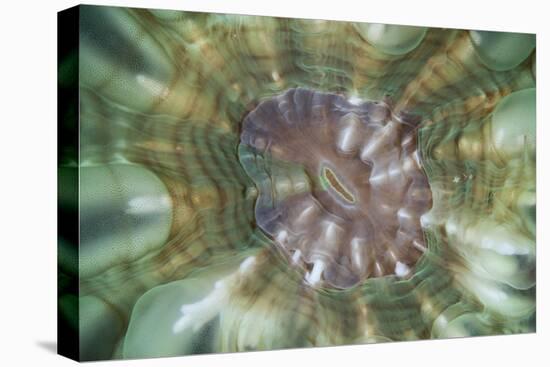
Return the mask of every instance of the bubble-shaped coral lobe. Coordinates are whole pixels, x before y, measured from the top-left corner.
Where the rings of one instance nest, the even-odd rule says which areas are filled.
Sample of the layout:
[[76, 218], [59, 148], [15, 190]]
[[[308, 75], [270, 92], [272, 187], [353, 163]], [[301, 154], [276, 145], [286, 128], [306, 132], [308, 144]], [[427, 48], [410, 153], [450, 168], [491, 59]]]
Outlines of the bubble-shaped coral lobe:
[[259, 196], [255, 210], [257, 223], [293, 261], [311, 269], [305, 279], [314, 284], [324, 281], [326, 285], [339, 288], [348, 288], [368, 278], [394, 274], [401, 276], [407, 275], [426, 248], [419, 218], [431, 208], [431, 191], [426, 177], [420, 166], [416, 142], [416, 127], [418, 119], [394, 114], [388, 102], [361, 101], [340, 95], [304, 89], [291, 89], [284, 94], [265, 100], [245, 118], [241, 135], [240, 160], [258, 188]]

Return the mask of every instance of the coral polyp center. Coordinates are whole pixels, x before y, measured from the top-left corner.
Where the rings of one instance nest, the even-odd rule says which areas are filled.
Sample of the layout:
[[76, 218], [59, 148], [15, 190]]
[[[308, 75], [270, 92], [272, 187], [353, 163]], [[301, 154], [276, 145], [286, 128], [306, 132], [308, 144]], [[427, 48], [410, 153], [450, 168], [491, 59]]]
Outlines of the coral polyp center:
[[355, 203], [355, 198], [345, 187], [338, 179], [332, 170], [328, 167], [323, 167], [322, 173], [322, 177], [324, 181], [329, 187], [333, 189], [345, 200], [350, 203]]
[[425, 250], [425, 245], [420, 217], [432, 207], [432, 197], [427, 178], [420, 164], [416, 146], [416, 120], [394, 113], [388, 103], [349, 99], [341, 95], [302, 89], [292, 89], [281, 95], [265, 100], [246, 116], [243, 122], [239, 155], [241, 163], [258, 188], [255, 217], [258, 226], [282, 251], [293, 266], [301, 267], [308, 284], [330, 288], [350, 288], [370, 278], [390, 275], [407, 276]]

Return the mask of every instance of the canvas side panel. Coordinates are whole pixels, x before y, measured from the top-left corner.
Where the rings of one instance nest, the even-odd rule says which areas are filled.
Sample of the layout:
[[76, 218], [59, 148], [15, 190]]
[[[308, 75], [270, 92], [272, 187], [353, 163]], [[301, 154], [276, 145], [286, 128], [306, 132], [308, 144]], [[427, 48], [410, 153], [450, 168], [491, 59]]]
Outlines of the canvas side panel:
[[79, 306], [78, 302], [79, 280], [78, 264], [79, 248], [79, 197], [78, 193], [79, 177], [79, 94], [78, 90], [79, 52], [79, 7], [74, 7], [58, 13], [58, 167], [58, 353], [72, 359], [79, 360]]

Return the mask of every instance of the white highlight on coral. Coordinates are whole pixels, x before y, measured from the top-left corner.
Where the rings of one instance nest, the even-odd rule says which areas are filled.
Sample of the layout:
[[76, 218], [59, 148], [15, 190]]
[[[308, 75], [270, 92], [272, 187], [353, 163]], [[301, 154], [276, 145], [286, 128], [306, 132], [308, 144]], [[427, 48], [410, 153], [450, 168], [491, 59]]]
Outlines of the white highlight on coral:
[[288, 233], [286, 230], [282, 230], [278, 232], [275, 238], [277, 242], [281, 243], [279, 244], [283, 244], [287, 241], [288, 237]]
[[404, 172], [416, 172], [418, 169], [417, 162], [416, 164], [415, 159], [408, 156], [407, 156], [403, 158], [402, 169]]
[[143, 195], [145, 196], [134, 197], [128, 201], [128, 207], [125, 211], [126, 214], [138, 215], [147, 214], [164, 213], [167, 209], [171, 208], [171, 201], [169, 196], [164, 196], [160, 197]]
[[316, 207], [312, 204], [310, 204], [299, 214], [295, 221], [297, 223], [303, 226], [307, 225], [310, 221], [314, 219], [316, 215]]
[[370, 151], [371, 149], [370, 145], [364, 145], [361, 149], [359, 156], [361, 161], [365, 162], [369, 162], [369, 158], [371, 157]]
[[[471, 243], [474, 243], [474, 236], [485, 229], [485, 233], [480, 240], [478, 238], [480, 248], [491, 250], [498, 254], [505, 255], [529, 255], [531, 252], [531, 241], [527, 238], [501, 225], [494, 223], [491, 229], [489, 221], [486, 226], [480, 225], [479, 228], [475, 228], [468, 233], [467, 234]], [[475, 233], [473, 236], [471, 232]]]
[[241, 264], [239, 268], [241, 274], [245, 274], [248, 273], [254, 264], [256, 260], [257, 259], [253, 256], [249, 256], [251, 257], [246, 258]]
[[357, 140], [357, 132], [351, 127], [346, 127], [341, 131], [340, 136], [338, 142], [338, 146], [342, 151], [346, 152], [351, 151], [354, 147], [355, 143]]
[[448, 235], [456, 235], [458, 232], [459, 231], [457, 221], [456, 223], [456, 218], [452, 217], [450, 218], [449, 218], [445, 225], [445, 229]]
[[424, 228], [429, 228], [434, 224], [435, 224], [433, 216], [431, 211], [430, 211], [426, 213], [422, 215], [421, 214], [420, 220], [421, 226]]
[[427, 248], [421, 243], [416, 239], [415, 238], [412, 242], [413, 246], [420, 251], [424, 253], [425, 251], [426, 253]]
[[175, 335], [187, 329], [190, 329], [194, 332], [198, 331], [202, 326], [216, 316], [220, 310], [221, 306], [229, 297], [227, 286], [223, 280], [216, 283], [213, 291], [206, 297], [200, 301], [192, 304], [184, 305], [181, 308], [182, 317], [174, 323], [172, 330]]
[[356, 95], [353, 95], [349, 97], [348, 100], [349, 103], [356, 106], [361, 104], [362, 103], [362, 99]]
[[399, 179], [402, 174], [401, 166], [400, 168], [399, 165], [390, 165], [388, 168], [388, 175], [390, 180], [395, 179]]
[[319, 259], [314, 261], [313, 269], [305, 275], [305, 279], [311, 286], [315, 286], [320, 282], [322, 273], [325, 269], [325, 265], [323, 261]]
[[370, 184], [374, 186], [382, 186], [387, 183], [388, 179], [387, 172], [381, 170], [375, 169], [369, 179]]
[[292, 257], [292, 263], [294, 264], [298, 264], [299, 261], [301, 256], [301, 252], [299, 249], [295, 251]]
[[343, 228], [336, 224], [336, 223], [329, 221], [327, 221], [323, 224], [325, 224], [325, 229], [323, 235], [323, 242], [327, 244], [329, 244], [335, 246], [339, 239], [340, 239], [344, 232]]
[[342, 127], [339, 133], [337, 141], [337, 145], [340, 150], [344, 152], [352, 152], [357, 149], [360, 142], [362, 136], [361, 127], [361, 122], [360, 118], [356, 114], [351, 112], [347, 114], [340, 119], [340, 123]]
[[412, 155], [412, 156], [414, 160], [418, 166], [419, 167], [421, 167], [422, 166], [420, 158], [419, 151], [417, 150], [415, 150], [413, 154]]
[[396, 263], [395, 270], [395, 274], [400, 277], [404, 277], [405, 276], [410, 272], [410, 268], [405, 264], [398, 261]]
[[397, 122], [391, 121], [381, 128], [376, 130], [373, 135], [369, 138], [367, 142], [363, 147], [360, 154], [360, 159], [363, 161], [368, 161], [372, 157], [376, 155], [380, 149], [384, 148], [398, 139], [399, 126]]
[[407, 220], [412, 218], [412, 216], [408, 209], [406, 208], [400, 208], [397, 213], [398, 218], [399, 218], [403, 220]]
[[214, 288], [205, 298], [195, 303], [183, 305], [180, 309], [182, 316], [173, 325], [172, 330], [174, 334], [180, 333], [189, 328], [192, 332], [196, 332], [201, 328], [218, 314], [223, 306], [229, 299], [231, 292], [231, 288], [239, 278], [239, 276], [249, 273], [256, 260], [254, 255], [245, 259], [240, 265], [238, 271], [215, 283]]
[[369, 39], [378, 40], [384, 37], [384, 34], [386, 29], [386, 25], [382, 24], [374, 23], [373, 24], [369, 24], [368, 33]]
[[366, 245], [366, 240], [361, 238], [355, 237], [351, 240], [352, 265], [353, 264], [357, 269], [361, 269], [363, 264], [363, 250]]
[[374, 265], [375, 273], [377, 276], [381, 276], [383, 274], [383, 270], [382, 270], [381, 266], [377, 260]]
[[137, 82], [145, 88], [149, 90], [153, 95], [163, 98], [167, 97], [169, 93], [169, 89], [165, 87], [162, 83], [149, 77], [139, 73], [136, 77]]

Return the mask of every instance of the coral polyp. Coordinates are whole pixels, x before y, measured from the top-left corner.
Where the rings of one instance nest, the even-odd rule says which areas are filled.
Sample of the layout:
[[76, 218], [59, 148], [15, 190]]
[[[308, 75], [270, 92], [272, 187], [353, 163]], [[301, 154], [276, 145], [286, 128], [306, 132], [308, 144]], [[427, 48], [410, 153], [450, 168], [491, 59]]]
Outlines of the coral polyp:
[[105, 7], [81, 6], [80, 11], [80, 44], [60, 60], [62, 71], [78, 70], [79, 79], [61, 76], [63, 89], [78, 79], [78, 109], [61, 111], [67, 119], [79, 115], [79, 156], [69, 149], [60, 149], [60, 182], [80, 177], [79, 200], [69, 191], [60, 191], [61, 211], [79, 214], [80, 240], [73, 234], [60, 234], [60, 320], [80, 341], [80, 358], [86, 360], [151, 357], [533, 332], [535, 328], [536, 255], [535, 35], [377, 24]]
[[258, 188], [259, 195], [255, 208], [256, 224], [296, 263], [304, 264], [304, 268], [313, 267], [305, 273], [307, 281], [313, 285], [322, 282], [338, 288], [349, 288], [370, 277], [378, 277], [390, 274], [401, 276], [406, 275], [426, 249], [419, 218], [431, 208], [431, 193], [426, 176], [420, 166], [419, 153], [416, 147], [416, 130], [419, 119], [395, 115], [385, 102], [350, 101], [342, 96], [303, 89], [293, 89], [283, 94], [262, 102], [244, 119], [239, 150], [241, 163]]

